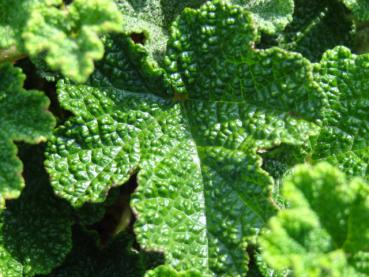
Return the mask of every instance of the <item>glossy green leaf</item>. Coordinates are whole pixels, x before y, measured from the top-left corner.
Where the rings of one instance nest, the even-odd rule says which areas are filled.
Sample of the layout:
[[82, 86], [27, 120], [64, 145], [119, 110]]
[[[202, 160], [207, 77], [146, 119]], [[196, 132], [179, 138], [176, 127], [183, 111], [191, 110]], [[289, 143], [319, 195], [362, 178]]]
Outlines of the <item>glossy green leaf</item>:
[[[167, 263], [179, 271], [191, 269], [197, 270], [206, 275], [211, 273], [241, 276], [247, 272], [246, 241], [258, 232], [274, 209], [269, 198], [272, 181], [261, 168], [261, 160], [256, 151], [283, 143], [300, 145], [320, 129], [311, 118], [318, 113], [321, 105], [320, 90], [312, 80], [312, 66], [302, 56], [277, 49], [258, 51], [251, 48], [255, 35], [250, 14], [238, 6], [232, 6], [220, 1], [205, 4], [199, 11], [187, 9], [174, 24], [166, 62], [169, 73], [167, 80], [174, 94], [152, 91], [141, 83], [135, 85], [115, 82], [101, 70], [97, 73], [96, 82], [105, 81], [105, 87], [77, 86], [60, 83], [58, 91], [60, 101], [65, 108], [73, 112], [74, 117], [58, 128], [50, 141], [46, 166], [50, 174], [55, 192], [78, 207], [87, 201], [102, 202], [111, 187], [124, 184], [130, 176], [138, 171], [138, 188], [134, 195], [132, 204], [138, 216], [135, 229], [139, 242], [143, 248], [163, 251]], [[105, 72], [126, 76], [125, 69], [134, 67], [127, 58]], [[217, 41], [227, 41], [226, 46]], [[109, 81], [115, 88], [107, 86]], [[241, 31], [245, 36], [237, 36]], [[140, 90], [131, 91], [135, 87]]]
[[17, 149], [12, 141], [24, 141], [28, 143], [38, 143], [45, 140], [51, 134], [55, 123], [54, 119], [50, 113], [46, 111], [49, 104], [48, 98], [38, 91], [26, 91], [23, 87], [25, 77], [20, 69], [8, 64], [0, 65], [0, 168], [0, 206], [3, 206], [5, 199], [10, 199], [17, 198], [24, 186], [24, 182], [21, 175], [22, 169], [22, 164], [16, 155]]
[[368, 92], [369, 82], [367, 77], [369, 73], [369, 55], [364, 55], [358, 56], [351, 53], [348, 48], [338, 47], [325, 53], [320, 64], [316, 65], [315, 75], [316, 79], [324, 91], [328, 100], [328, 104], [324, 112], [322, 119], [323, 127], [318, 137], [314, 139], [309, 147], [308, 158], [314, 162], [325, 160], [338, 167], [351, 176], [361, 176], [368, 179], [368, 172], [369, 150], [368, 145], [369, 133], [368, 124], [369, 118], [367, 113], [369, 96]]
[[156, 67], [161, 63], [166, 51], [169, 29], [171, 24], [184, 8], [189, 7], [197, 8], [207, 0], [187, 0], [183, 1], [163, 0], [144, 0], [140, 1], [120, 0], [116, 0], [117, 3], [124, 17], [123, 30], [126, 35], [130, 36], [134, 39], [136, 35], [140, 38], [139, 45], [135, 46], [149, 53], [146, 61], [149, 66]]
[[294, 276], [367, 276], [369, 272], [368, 254], [369, 240], [369, 186], [361, 179], [348, 180], [344, 174], [327, 163], [322, 163], [313, 167], [307, 166], [300, 166], [295, 169], [292, 175], [286, 178], [283, 187], [283, 195], [289, 202], [289, 206], [286, 210], [282, 210], [269, 221], [268, 228], [261, 236], [259, 240], [263, 251], [263, 256], [268, 263], [276, 269], [291, 268]]
[[[326, 161], [338, 167], [347, 174], [351, 176], [358, 176], [368, 179], [369, 173], [369, 149], [367, 144], [368, 138], [368, 123], [369, 119], [367, 114], [369, 94], [368, 93], [369, 82], [367, 77], [369, 73], [369, 55], [353, 55], [348, 48], [342, 47], [336, 47], [335, 49], [327, 51], [319, 64], [315, 64], [315, 69], [314, 73], [315, 79], [322, 89], [327, 100], [319, 119], [322, 123], [319, 135], [313, 138], [305, 145], [299, 148], [294, 148], [286, 147], [272, 151], [264, 156], [269, 158], [270, 163], [264, 167], [277, 178], [282, 177], [290, 168], [298, 163], [316, 163], [320, 161]], [[280, 169], [279, 174], [275, 170], [274, 165]]]

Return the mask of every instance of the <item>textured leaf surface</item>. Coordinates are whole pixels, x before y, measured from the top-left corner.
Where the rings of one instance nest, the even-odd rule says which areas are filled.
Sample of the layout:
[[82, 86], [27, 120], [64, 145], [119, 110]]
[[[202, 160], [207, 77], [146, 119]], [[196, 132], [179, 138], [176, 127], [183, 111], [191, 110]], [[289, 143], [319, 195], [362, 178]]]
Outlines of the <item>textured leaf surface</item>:
[[369, 73], [369, 55], [358, 56], [351, 53], [349, 49], [342, 47], [338, 47], [325, 53], [320, 64], [316, 66], [316, 79], [325, 92], [328, 102], [327, 107], [322, 118], [323, 127], [317, 139], [313, 141], [310, 147], [309, 155], [313, 161], [324, 160], [336, 165], [348, 174], [352, 176], [361, 176], [368, 179], [368, 172], [369, 150], [368, 146], [369, 134], [368, 124], [369, 118], [367, 113], [369, 96], [368, 92], [369, 82], [367, 77]]
[[312, 66], [299, 55], [276, 49], [258, 51], [251, 48], [256, 36], [251, 24], [251, 15], [239, 6], [231, 6], [221, 1], [205, 4], [200, 10], [186, 10], [174, 24], [166, 63], [168, 72], [167, 81], [171, 87], [170, 92], [151, 90], [143, 81], [126, 83], [113, 80], [107, 73], [114, 76], [135, 74], [134, 65], [127, 59], [114, 59], [120, 54], [115, 54], [113, 44], [108, 53], [107, 61], [114, 61], [105, 68], [100, 66], [91, 84], [105, 84], [104, 87], [74, 86], [60, 83], [58, 90], [60, 101], [65, 108], [73, 112], [75, 116], [58, 128], [50, 141], [46, 166], [52, 178], [52, 184], [57, 194], [67, 199], [77, 207], [87, 201], [102, 202], [110, 188], [125, 183], [131, 175], [138, 171], [138, 186], [132, 203], [138, 218], [135, 229], [139, 242], [143, 248], [163, 251], [167, 263], [177, 271], [196, 270], [205, 275], [210, 273], [237, 276], [242, 276], [247, 272], [246, 241], [258, 232], [274, 209], [269, 199], [272, 180], [261, 168], [261, 160], [256, 152], [282, 143], [300, 145], [319, 130], [312, 118], [318, 115], [321, 105], [320, 90], [313, 81]]
[[299, 276], [367, 276], [369, 272], [368, 262], [369, 232], [369, 186], [360, 179], [347, 180], [344, 174], [324, 162], [314, 167], [300, 166], [295, 169], [293, 174], [286, 179], [283, 186], [283, 196], [288, 200], [290, 205], [288, 209], [280, 211], [277, 216], [272, 218], [268, 225], [268, 230], [263, 233], [260, 239], [264, 257], [268, 263], [278, 270], [289, 267], [293, 270], [293, 274]]
[[202, 275], [198, 272], [197, 272], [190, 270], [182, 272], [178, 272], [172, 268], [167, 266], [160, 266], [156, 268], [147, 272], [145, 275], [145, 277], [191, 277], [201, 277]]
[[294, 4], [293, 0], [231, 0], [232, 3], [241, 5], [251, 12], [256, 25], [260, 30], [269, 34], [275, 33], [284, 29], [287, 24], [292, 20], [292, 16], [294, 9]]
[[62, 263], [66, 255], [71, 250], [71, 219], [69, 206], [62, 200], [55, 198], [52, 190], [49, 186], [48, 177], [42, 169], [42, 148], [41, 151], [30, 150], [22, 151], [22, 157], [25, 162], [26, 169], [25, 174], [27, 185], [22, 194], [17, 200], [7, 202], [7, 208], [2, 212], [0, 220], [0, 276], [32, 276], [38, 274], [48, 274], [53, 268]]
[[[162, 62], [166, 50], [170, 27], [175, 18], [187, 7], [197, 8], [207, 1], [203, 0], [187, 0], [183, 1], [167, 0], [142, 0], [140, 1], [116, 0], [124, 16], [124, 32], [128, 35], [132, 35], [143, 34], [142, 48], [148, 52], [148, 64], [155, 67]], [[292, 20], [293, 4], [293, 0], [230, 0], [229, 2], [243, 7], [252, 13], [253, 18], [258, 28], [267, 33], [274, 33], [281, 30]]]
[[13, 49], [18, 49], [19, 55], [25, 52], [34, 57], [41, 53], [45, 54], [46, 61], [51, 68], [55, 70], [59, 70], [67, 77], [78, 82], [84, 82], [92, 72], [94, 67], [93, 64], [94, 60], [102, 59], [103, 53], [103, 44], [98, 36], [102, 34], [113, 31], [120, 31], [122, 27], [122, 17], [117, 7], [112, 0], [94, 0], [90, 1], [76, 0], [66, 7], [62, 0], [19, 0], [13, 1], [11, 6], [7, 0], [0, 0], [0, 48], [4, 48], [13, 47]]
[[327, 51], [319, 64], [315, 64], [315, 70], [314, 75], [316, 80], [324, 92], [324, 96], [327, 100], [320, 118], [322, 125], [319, 135], [312, 139], [307, 144], [300, 148], [295, 148], [285, 147], [274, 150], [263, 156], [268, 159], [265, 167], [267, 171], [272, 173], [273, 177], [280, 178], [292, 167], [298, 163], [308, 162], [309, 163], [316, 163], [320, 161], [326, 161], [338, 167], [347, 174], [351, 176], [358, 176], [368, 179], [369, 171], [368, 124], [369, 119], [367, 114], [369, 97], [368, 92], [369, 83], [367, 77], [369, 73], [369, 55], [354, 55], [346, 47], [336, 47], [335, 49]]
[[137, 34], [142, 34], [144, 38], [142, 43], [145, 45], [139, 47], [145, 50], [148, 54], [147, 60], [148, 64], [155, 67], [160, 64], [165, 54], [169, 32], [169, 27], [177, 15], [186, 7], [191, 7], [196, 8], [207, 0], [187, 0], [183, 1], [165, 0], [142, 0], [138, 1], [122, 0], [116, 0], [117, 3], [125, 19], [123, 25], [124, 33], [128, 35]]
[[[112, 1], [100, 0], [82, 1], [84, 0], [75, 0], [63, 10], [53, 5], [43, 5], [33, 11], [27, 23], [27, 27], [23, 34], [25, 41], [25, 47], [30, 55], [35, 55], [45, 51], [46, 55], [45, 59], [51, 68], [60, 70], [64, 75], [78, 82], [84, 82], [94, 69], [93, 61], [103, 58], [103, 44], [98, 36], [102, 33], [121, 30], [122, 20], [121, 16], [116, 6]], [[58, 5], [62, 4], [62, 1], [53, 1]]]
[[25, 77], [19, 69], [8, 64], [0, 65], [0, 167], [0, 207], [4, 204], [4, 199], [10, 199], [18, 197], [24, 185], [21, 175], [22, 169], [22, 164], [16, 156], [17, 151], [13, 141], [24, 141], [28, 143], [37, 143], [44, 140], [47, 136], [51, 135], [52, 129], [54, 125], [54, 120], [51, 114], [45, 111], [49, 103], [48, 99], [41, 92], [35, 91], [27, 91], [23, 89], [23, 85]]
[[105, 55], [101, 61], [97, 63], [95, 71], [89, 80], [89, 84], [96, 87], [113, 87], [119, 89], [149, 93], [154, 93], [159, 95], [164, 94], [163, 70], [159, 68], [141, 66], [147, 62], [148, 54], [139, 44], [135, 44], [129, 37], [120, 35], [113, 35], [105, 40], [105, 45], [106, 51]]

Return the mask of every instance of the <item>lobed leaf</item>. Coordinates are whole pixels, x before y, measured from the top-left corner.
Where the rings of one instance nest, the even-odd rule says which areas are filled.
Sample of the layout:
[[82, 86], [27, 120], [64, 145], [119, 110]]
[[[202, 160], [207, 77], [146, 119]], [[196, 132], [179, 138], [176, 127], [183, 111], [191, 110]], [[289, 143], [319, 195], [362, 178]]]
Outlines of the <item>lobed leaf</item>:
[[23, 87], [25, 77], [21, 70], [9, 64], [0, 65], [0, 116], [1, 120], [0, 125], [0, 206], [3, 207], [5, 199], [10, 199], [17, 198], [24, 186], [24, 182], [21, 175], [22, 169], [22, 163], [16, 156], [17, 148], [12, 141], [23, 141], [29, 143], [38, 143], [45, 140], [50, 135], [55, 124], [55, 120], [50, 113], [46, 111], [49, 104], [48, 98], [38, 91], [26, 91]]
[[115, 3], [111, 0], [93, 0], [89, 1], [75, 0], [70, 5], [65, 5], [62, 0], [16, 0], [10, 5], [7, 0], [0, 0], [0, 48], [4, 48], [1, 52], [5, 57], [0, 57], [0, 61], [7, 60], [7, 47], [17, 54], [14, 59], [25, 54], [35, 57], [40, 54], [44, 54], [47, 63], [51, 69], [60, 70], [63, 75], [77, 82], [85, 82], [94, 69], [93, 61], [103, 58], [103, 44], [99, 36], [107, 32], [122, 31], [122, 17]]
[[289, 201], [290, 205], [286, 210], [281, 210], [278, 215], [270, 219], [267, 230], [260, 236], [259, 241], [263, 251], [263, 256], [270, 265], [279, 270], [289, 267], [293, 270], [293, 275], [300, 276], [366, 276], [369, 272], [368, 264], [369, 228], [368, 224], [369, 194], [368, 185], [360, 179], [347, 180], [346, 176], [341, 172], [327, 163], [322, 163], [313, 167], [304, 165], [298, 167], [294, 170], [293, 174], [286, 178], [283, 187], [283, 196]]
[[[57, 194], [67, 199], [76, 207], [86, 202], [102, 202], [110, 188], [124, 184], [130, 176], [138, 171], [138, 188], [131, 202], [138, 217], [135, 228], [139, 243], [145, 250], [156, 249], [164, 252], [166, 263], [178, 271], [193, 269], [205, 274], [219, 274], [242, 276], [247, 272], [246, 241], [257, 233], [275, 209], [270, 200], [271, 179], [261, 168], [261, 160], [256, 152], [283, 143], [299, 146], [320, 129], [312, 117], [319, 114], [322, 99], [320, 90], [314, 82], [310, 63], [301, 56], [275, 48], [261, 51], [252, 49], [253, 42], [257, 39], [253, 28], [251, 15], [240, 7], [219, 0], [206, 4], [198, 10], [186, 9], [173, 25], [166, 64], [167, 70], [166, 82], [170, 85], [171, 91], [160, 90], [160, 86], [153, 88], [144, 83], [145, 77], [134, 82], [114, 80], [115, 76], [139, 76], [140, 68], [129, 59], [113, 59], [120, 56], [113, 44], [105, 59], [110, 63], [100, 68], [90, 84], [97, 86], [78, 86], [60, 83], [58, 89], [59, 99], [63, 106], [75, 115], [57, 130], [48, 147], [46, 167], [52, 178], [52, 184]], [[150, 77], [160, 77], [149, 70]]]

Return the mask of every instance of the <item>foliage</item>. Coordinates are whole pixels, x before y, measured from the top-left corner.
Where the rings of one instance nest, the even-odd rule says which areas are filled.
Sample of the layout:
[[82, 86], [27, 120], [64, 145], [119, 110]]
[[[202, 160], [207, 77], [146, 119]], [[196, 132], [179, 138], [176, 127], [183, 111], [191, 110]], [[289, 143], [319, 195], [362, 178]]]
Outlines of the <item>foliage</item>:
[[369, 228], [369, 185], [359, 178], [350, 180], [340, 171], [326, 163], [321, 163], [313, 167], [303, 165], [296, 167], [293, 173], [287, 177], [283, 185], [283, 195], [289, 202], [289, 207], [279, 212], [277, 216], [271, 218], [265, 231], [259, 238], [265, 260], [271, 265], [278, 269], [291, 268], [296, 276], [367, 276], [369, 272], [368, 262]]
[[[368, 276], [369, 205], [368, 104], [369, 57], [366, 44], [369, 39], [369, 7], [365, 0], [329, 0], [308, 2], [299, 0], [139, 0], [93, 0], [89, 1], [35, 0], [0, 1], [0, 217], [0, 276], [184, 276]], [[46, 141], [47, 145], [30, 146]]]

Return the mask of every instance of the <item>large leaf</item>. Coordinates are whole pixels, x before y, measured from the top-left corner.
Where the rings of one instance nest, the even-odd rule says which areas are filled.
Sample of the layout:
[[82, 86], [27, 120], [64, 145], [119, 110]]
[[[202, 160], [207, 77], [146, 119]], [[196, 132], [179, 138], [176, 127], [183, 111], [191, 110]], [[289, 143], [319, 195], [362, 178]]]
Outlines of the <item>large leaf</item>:
[[[60, 83], [58, 91], [61, 104], [76, 115], [56, 130], [55, 135], [50, 141], [46, 166], [51, 176], [54, 189], [57, 194], [67, 199], [76, 207], [87, 201], [102, 202], [110, 188], [124, 184], [130, 176], [138, 171], [138, 187], [132, 203], [138, 218], [135, 229], [139, 242], [143, 248], [163, 251], [168, 264], [178, 271], [193, 269], [206, 274], [222, 274], [241, 277], [247, 272], [246, 241], [258, 232], [274, 209], [269, 199], [272, 180], [261, 168], [261, 160], [257, 152], [282, 143], [300, 145], [319, 130], [312, 117], [318, 116], [321, 105], [321, 92], [314, 82], [311, 64], [301, 56], [278, 49], [255, 51], [251, 46], [256, 38], [250, 14], [238, 6], [231, 6], [219, 0], [204, 5], [199, 11], [186, 9], [173, 26], [166, 63], [169, 74], [166, 79], [171, 88], [170, 92], [151, 90], [144, 82], [130, 83], [115, 82], [100, 69], [93, 83], [104, 83], [106, 87], [77, 86]], [[128, 76], [123, 73], [127, 68], [132, 72], [134, 65], [124, 58], [113, 71], [113, 76]], [[116, 87], [108, 87], [109, 83]]]
[[38, 143], [46, 139], [46, 137], [50, 136], [55, 123], [54, 119], [50, 113], [46, 111], [49, 104], [48, 98], [38, 91], [26, 91], [23, 87], [25, 77], [22, 73], [20, 69], [16, 68], [9, 64], [0, 65], [0, 168], [0, 208], [4, 203], [4, 199], [8, 199], [17, 198], [24, 186], [24, 182], [21, 175], [22, 169], [22, 164], [16, 156], [17, 149], [12, 141], [24, 141], [28, 143]]
[[283, 196], [288, 200], [290, 205], [286, 210], [282, 210], [269, 221], [268, 228], [259, 239], [263, 250], [263, 256], [270, 265], [279, 270], [289, 267], [293, 270], [293, 276], [368, 276], [369, 272], [369, 192], [369, 185], [360, 179], [347, 180], [346, 176], [340, 171], [325, 163], [313, 167], [307, 166], [300, 166], [295, 169], [292, 175], [285, 180], [283, 187]]

